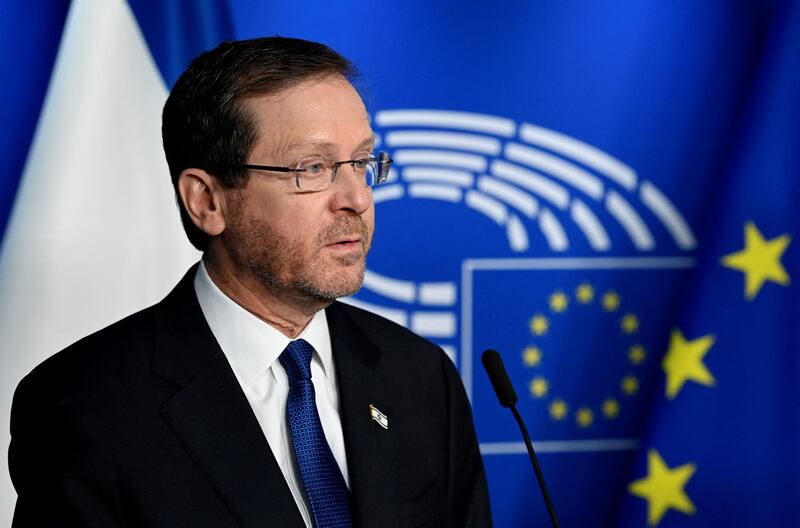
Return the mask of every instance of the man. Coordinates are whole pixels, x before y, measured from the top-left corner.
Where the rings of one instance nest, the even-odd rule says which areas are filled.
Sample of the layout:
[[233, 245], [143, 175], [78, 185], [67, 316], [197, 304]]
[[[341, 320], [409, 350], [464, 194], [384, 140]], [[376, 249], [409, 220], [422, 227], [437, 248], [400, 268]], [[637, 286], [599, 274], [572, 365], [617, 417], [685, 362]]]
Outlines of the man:
[[333, 301], [360, 288], [374, 226], [374, 208], [370, 187], [385, 179], [391, 159], [373, 152], [373, 138], [364, 104], [348, 80], [354, 70], [346, 60], [323, 45], [295, 39], [271, 38], [225, 44], [197, 58], [174, 86], [162, 115], [164, 146], [186, 233], [204, 257], [163, 301], [82, 340], [44, 362], [19, 384], [12, 409], [10, 469], [18, 495], [14, 526], [241, 526], [245, 527], [358, 526], [487, 526], [491, 524], [485, 479], [467, 400], [455, 368], [438, 347], [375, 315]]

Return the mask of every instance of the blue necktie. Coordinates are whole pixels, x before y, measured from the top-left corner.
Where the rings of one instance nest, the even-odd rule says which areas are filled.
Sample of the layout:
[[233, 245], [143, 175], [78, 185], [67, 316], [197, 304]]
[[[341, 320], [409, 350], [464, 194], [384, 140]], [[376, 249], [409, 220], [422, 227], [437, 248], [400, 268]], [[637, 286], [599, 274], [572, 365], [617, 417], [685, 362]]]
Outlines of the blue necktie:
[[314, 348], [304, 340], [300, 339], [289, 343], [279, 358], [287, 374], [290, 385], [286, 408], [286, 413], [297, 464], [313, 516], [314, 524], [317, 528], [342, 528], [351, 526], [348, 491], [342, 475], [324, 434], [315, 402], [315, 391], [311, 380], [310, 361]]

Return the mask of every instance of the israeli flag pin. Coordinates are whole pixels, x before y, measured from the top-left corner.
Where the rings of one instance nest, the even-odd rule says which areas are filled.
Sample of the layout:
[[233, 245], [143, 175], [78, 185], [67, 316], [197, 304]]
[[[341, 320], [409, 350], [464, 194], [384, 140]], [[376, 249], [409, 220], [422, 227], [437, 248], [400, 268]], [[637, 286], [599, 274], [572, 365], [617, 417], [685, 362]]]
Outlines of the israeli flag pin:
[[371, 419], [383, 428], [388, 430], [388, 416], [381, 412], [378, 408], [371, 404], [369, 405], [370, 411]]

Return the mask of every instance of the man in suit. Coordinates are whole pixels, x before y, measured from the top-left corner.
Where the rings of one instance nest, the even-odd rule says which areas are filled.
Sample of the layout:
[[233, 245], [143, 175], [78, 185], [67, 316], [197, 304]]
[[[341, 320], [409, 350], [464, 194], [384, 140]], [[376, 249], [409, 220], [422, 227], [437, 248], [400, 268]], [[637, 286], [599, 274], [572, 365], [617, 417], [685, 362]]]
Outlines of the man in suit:
[[321, 44], [276, 37], [228, 43], [198, 57], [176, 83], [162, 115], [164, 147], [187, 236], [204, 256], [163, 301], [79, 341], [41, 364], [21, 382], [15, 394], [11, 424], [10, 470], [18, 495], [13, 526], [127, 526], [258, 527], [346, 526], [393, 527], [487, 526], [491, 524], [486, 484], [468, 402], [456, 370], [441, 349], [386, 319], [334, 301], [359, 289], [375, 223], [371, 187], [385, 179], [391, 161], [386, 154], [373, 153], [374, 139], [363, 103], [349, 81], [354, 72], [347, 60]]

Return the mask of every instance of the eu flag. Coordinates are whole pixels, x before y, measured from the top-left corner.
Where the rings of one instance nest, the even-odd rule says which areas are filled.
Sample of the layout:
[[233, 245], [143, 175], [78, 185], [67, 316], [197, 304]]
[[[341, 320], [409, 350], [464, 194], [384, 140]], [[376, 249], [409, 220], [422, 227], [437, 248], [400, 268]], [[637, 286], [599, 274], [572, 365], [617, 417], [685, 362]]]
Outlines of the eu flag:
[[692, 272], [659, 369], [663, 377], [659, 396], [653, 399], [637, 459], [629, 474], [628, 495], [620, 516], [619, 526], [642, 526], [645, 515], [649, 526], [800, 526], [800, 455], [797, 448], [800, 443], [800, 306], [797, 286], [800, 257], [797, 246], [800, 219], [797, 204], [800, 194], [800, 67], [800, 2], [784, 2], [774, 19], [743, 119], [729, 159], [721, 168], [708, 208], [697, 266]]

